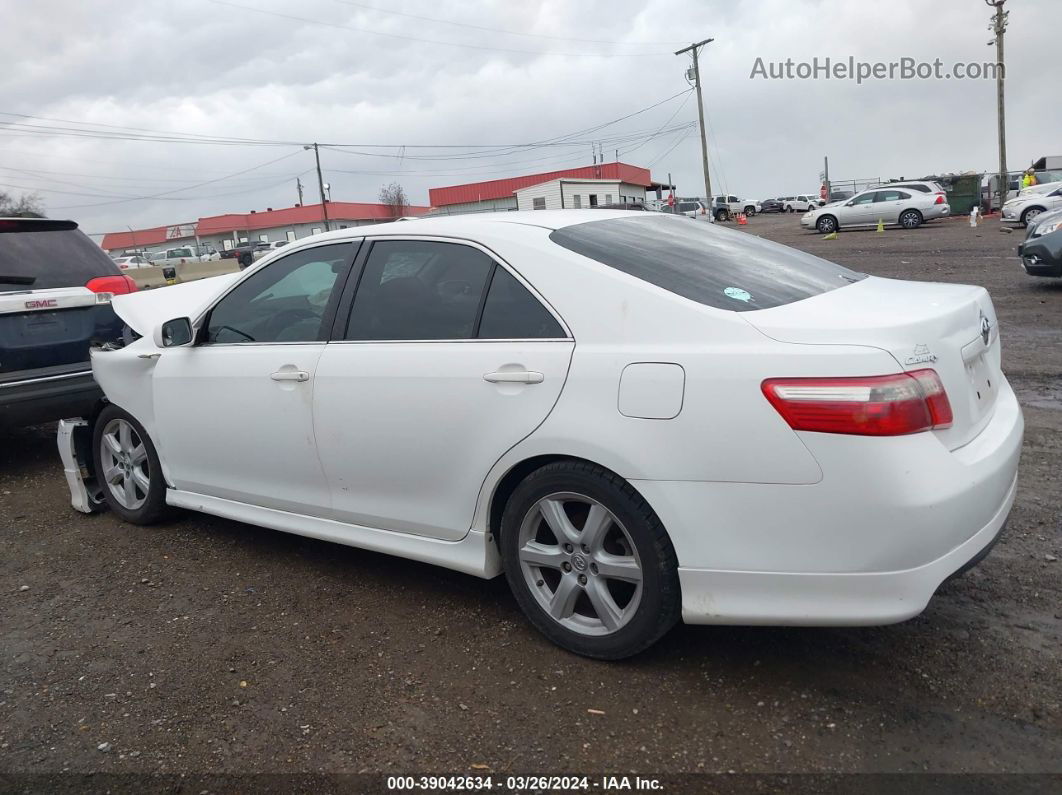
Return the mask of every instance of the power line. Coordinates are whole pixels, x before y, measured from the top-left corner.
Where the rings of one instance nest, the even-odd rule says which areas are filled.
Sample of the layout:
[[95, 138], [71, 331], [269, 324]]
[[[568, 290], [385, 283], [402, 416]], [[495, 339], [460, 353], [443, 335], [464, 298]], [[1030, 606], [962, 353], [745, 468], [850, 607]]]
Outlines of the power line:
[[535, 55], [554, 55], [568, 57], [662, 57], [666, 53], [572, 53], [555, 51], [508, 48], [445, 41], [371, 30], [343, 24], [322, 21], [243, 5], [223, 0], [210, 0], [210, 2], [239, 9], [246, 12], [256, 13], [299, 22], [395, 39], [484, 51], [501, 52]]
[[[70, 126], [40, 125], [23, 122], [0, 122], [0, 133], [23, 133], [45, 137], [66, 135], [105, 140], [135, 140], [168, 143], [186, 143], [240, 146], [304, 146], [306, 141], [260, 139], [208, 136], [201, 134], [127, 127], [1, 111], [0, 115], [43, 121], [51, 121]], [[692, 89], [687, 89], [631, 113], [584, 129], [536, 142], [496, 144], [408, 144], [338, 143], [322, 142], [320, 146], [331, 148], [351, 148], [374, 149], [391, 148], [422, 149], [468, 149], [477, 151], [460, 153], [452, 160], [477, 155], [498, 156], [509, 150], [517, 151], [522, 149], [551, 146], [569, 146], [588, 142], [571, 140], [574, 136], [591, 133], [649, 111], [688, 93]], [[407, 155], [411, 159], [448, 159], [435, 155]], [[104, 127], [108, 129], [95, 130], [90, 127]]]
[[334, 0], [345, 5], [361, 8], [379, 13], [393, 15], [413, 19], [495, 33], [525, 37], [573, 42], [612, 45], [646, 45], [670, 47], [683, 42], [679, 40], [665, 42], [633, 41], [619, 41], [556, 36], [545, 34], [540, 34], [496, 28], [412, 14], [379, 8], [350, 0]]
[[[124, 203], [131, 201], [150, 200], [155, 200], [169, 196], [173, 194], [202, 187], [236, 177], [294, 156], [301, 153], [301, 150], [297, 150], [280, 157], [233, 173], [228, 175], [188, 186], [152, 195], [130, 197], [111, 201], [80, 205], [73, 205], [55, 208], [53, 209], [76, 209]], [[259, 186], [249, 190], [258, 190], [263, 188]], [[292, 177], [287, 176], [285, 182]]]

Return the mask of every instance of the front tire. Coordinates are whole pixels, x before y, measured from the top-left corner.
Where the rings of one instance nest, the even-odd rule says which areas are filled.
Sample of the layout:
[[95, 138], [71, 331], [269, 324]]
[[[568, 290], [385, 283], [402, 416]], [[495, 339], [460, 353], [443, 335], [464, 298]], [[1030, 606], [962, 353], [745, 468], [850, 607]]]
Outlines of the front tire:
[[836, 219], [830, 215], [824, 215], [817, 220], [816, 225], [816, 229], [822, 234], [828, 234], [837, 231], [838, 227]]
[[724, 222], [728, 220], [729, 216], [729, 212], [725, 209], [721, 209], [716, 211], [714, 215], [716, 222]]
[[93, 434], [93, 461], [98, 481], [102, 487], [104, 498], [110, 510], [126, 521], [138, 525], [152, 524], [166, 518], [171, 512], [165, 501], [166, 486], [157, 454], [149, 437], [139, 422], [128, 413], [110, 404], [98, 415]]
[[648, 504], [623, 478], [587, 462], [565, 461], [547, 465], [528, 476], [513, 492], [502, 515], [500, 545], [505, 574], [516, 600], [531, 623], [550, 640], [569, 651], [591, 658], [613, 660], [633, 656], [653, 644], [679, 620], [681, 607], [676, 554], [661, 522]]
[[1033, 222], [1042, 211], [1039, 207], [1033, 207], [1026, 210], [1021, 217], [1021, 225], [1024, 227], [1028, 227], [1029, 223]]
[[749, 206], [744, 208], [744, 212], [746, 216], [751, 217], [756, 216], [756, 211], [754, 206]]

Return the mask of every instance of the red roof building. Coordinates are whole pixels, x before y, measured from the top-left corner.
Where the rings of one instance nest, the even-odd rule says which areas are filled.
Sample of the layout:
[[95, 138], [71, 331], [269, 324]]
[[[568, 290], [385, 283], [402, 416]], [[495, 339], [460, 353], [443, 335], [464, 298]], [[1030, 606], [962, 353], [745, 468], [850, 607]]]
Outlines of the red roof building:
[[456, 210], [467, 211], [517, 209], [515, 191], [561, 178], [590, 179], [612, 179], [654, 190], [659, 186], [652, 179], [648, 169], [619, 162], [613, 162], [503, 179], [429, 189], [429, 201], [432, 206], [441, 210]]
[[[243, 239], [295, 240], [323, 230], [324, 218], [320, 203], [238, 214], [229, 214], [200, 218], [194, 223], [110, 233], [104, 236], [101, 247], [108, 251], [143, 249], [160, 250], [170, 243], [175, 245], [195, 239], [222, 248], [228, 248]], [[394, 218], [391, 206], [376, 203], [328, 202], [327, 207], [331, 227], [335, 229], [388, 221]], [[426, 214], [431, 208], [420, 206], [406, 206], [403, 215], [413, 216]]]

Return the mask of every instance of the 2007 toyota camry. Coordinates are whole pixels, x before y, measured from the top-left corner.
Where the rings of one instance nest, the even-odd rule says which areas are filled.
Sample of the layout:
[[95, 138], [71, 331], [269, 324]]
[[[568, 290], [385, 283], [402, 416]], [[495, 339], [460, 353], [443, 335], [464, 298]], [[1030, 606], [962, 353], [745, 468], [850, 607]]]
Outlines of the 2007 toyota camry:
[[581, 655], [617, 659], [647, 648], [681, 618], [688, 623], [864, 625], [901, 621], [921, 612], [942, 581], [984, 555], [1003, 528], [1014, 497], [1024, 420], [1000, 365], [1000, 341], [993, 305], [984, 288], [879, 279], [741, 232], [657, 214], [577, 210], [424, 219], [342, 230], [292, 243], [239, 274], [114, 298], [114, 307], [135, 333], [128, 345], [95, 350], [92, 369], [107, 398], [90, 418], [62, 423], [59, 437], [76, 503], [91, 507], [95, 497], [130, 523], [152, 523], [173, 506], [428, 562], [487, 578], [504, 573], [528, 619], [554, 642]]

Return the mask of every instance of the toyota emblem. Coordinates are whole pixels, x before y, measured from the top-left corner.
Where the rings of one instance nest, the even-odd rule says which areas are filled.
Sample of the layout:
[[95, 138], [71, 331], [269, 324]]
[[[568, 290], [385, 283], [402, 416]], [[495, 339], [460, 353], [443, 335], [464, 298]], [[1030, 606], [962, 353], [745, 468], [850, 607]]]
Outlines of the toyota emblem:
[[988, 346], [989, 344], [991, 332], [991, 324], [988, 318], [981, 311], [980, 318], [980, 331], [981, 337], [985, 345]]

